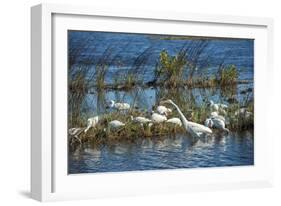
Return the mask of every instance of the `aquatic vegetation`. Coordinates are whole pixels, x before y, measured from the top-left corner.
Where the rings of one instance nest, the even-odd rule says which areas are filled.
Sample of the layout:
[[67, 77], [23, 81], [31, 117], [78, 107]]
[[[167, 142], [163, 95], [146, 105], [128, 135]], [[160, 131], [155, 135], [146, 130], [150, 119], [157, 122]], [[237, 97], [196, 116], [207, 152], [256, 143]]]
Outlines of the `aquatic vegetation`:
[[229, 65], [225, 67], [223, 66], [219, 68], [219, 73], [217, 81], [221, 86], [235, 84], [237, 83], [238, 75], [239, 77], [238, 71], [235, 65]]
[[[133, 142], [145, 138], [153, 138], [177, 135], [178, 134], [185, 134], [185, 129], [177, 124], [173, 124], [166, 122], [149, 124], [152, 123], [148, 121], [142, 124], [136, 121], [132, 120], [132, 116], [136, 117], [140, 116], [150, 120], [150, 114], [136, 109], [133, 109], [125, 113], [118, 111], [110, 112], [100, 116], [98, 123], [95, 126], [88, 129], [87, 133], [81, 133], [80, 136], [82, 142], [94, 142], [98, 144], [111, 142], [126, 141]], [[230, 104], [227, 110], [226, 121], [226, 127], [231, 131], [241, 131], [251, 129], [253, 129], [253, 115], [244, 116], [244, 113], [237, 113], [239, 109], [243, 108], [252, 114], [253, 108], [253, 102], [249, 101], [242, 105], [238, 104]], [[182, 111], [185, 117], [187, 117], [189, 121], [195, 122], [200, 124], [204, 124], [206, 119], [210, 116], [211, 112], [206, 102], [200, 105], [189, 104], [189, 107], [184, 107], [184, 104], [178, 103], [179, 107], [183, 108]], [[125, 124], [124, 126], [108, 130], [109, 123], [114, 120], [117, 120]], [[179, 117], [177, 110], [172, 110], [167, 117], [168, 119], [172, 118]], [[85, 118], [78, 121], [80, 126], [86, 128], [87, 124]], [[80, 123], [84, 121], [84, 125]], [[190, 115], [190, 110], [193, 113]]]
[[82, 69], [78, 70], [77, 71], [73, 76], [70, 82], [69, 83], [69, 90], [74, 91], [78, 93], [86, 93], [87, 91], [87, 81], [85, 77], [85, 75]]
[[[198, 76], [194, 76], [194, 74], [197, 69], [199, 59], [201, 54], [209, 43], [205, 39], [204, 41], [200, 41], [191, 47], [184, 46], [174, 55], [169, 54], [167, 50], [162, 50], [159, 55], [159, 59], [155, 62], [154, 75], [154, 80], [150, 81], [144, 81], [142, 73], [146, 72], [145, 65], [149, 60], [152, 47], [145, 49], [134, 61], [130, 69], [128, 69], [126, 73], [119, 74], [120, 70], [117, 70], [113, 78], [114, 82], [110, 83], [105, 81], [111, 63], [116, 61], [118, 55], [112, 51], [111, 47], [106, 48], [101, 57], [93, 63], [92, 67], [86, 66], [77, 66], [73, 69], [69, 79], [70, 83], [69, 84], [70, 89], [77, 92], [81, 92], [81, 90], [87, 90], [93, 87], [99, 90], [104, 90], [108, 89], [115, 90], [129, 90], [139, 86], [145, 87], [154, 86], [164, 86], [168, 88], [184, 87], [195, 88], [224, 87], [232, 86], [232, 87], [238, 83], [250, 83], [246, 80], [238, 80], [238, 68], [234, 65], [221, 65], [218, 69], [217, 75], [212, 75], [208, 76], [202, 75]], [[82, 78], [85, 82], [77, 81]]]
[[170, 56], [167, 51], [163, 50], [160, 54], [160, 60], [158, 68], [156, 70], [156, 75], [160, 82], [162, 82], [165, 86], [174, 87], [180, 83], [181, 81], [182, 83], [183, 75], [184, 67], [185, 67], [187, 63], [186, 56], [186, 51], [182, 51], [180, 52], [175, 56]]
[[137, 84], [137, 78], [136, 74], [130, 73], [129, 73], [125, 75], [117, 75], [115, 76], [113, 85], [107, 85], [108, 90], [109, 89], [118, 90], [129, 90], [134, 88]]

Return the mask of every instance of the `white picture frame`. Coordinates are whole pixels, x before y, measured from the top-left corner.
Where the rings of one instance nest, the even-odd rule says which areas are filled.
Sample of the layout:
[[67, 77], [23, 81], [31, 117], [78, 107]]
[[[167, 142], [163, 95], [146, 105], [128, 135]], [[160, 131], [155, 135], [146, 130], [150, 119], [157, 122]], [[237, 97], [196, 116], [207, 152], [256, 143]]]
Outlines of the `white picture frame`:
[[[246, 17], [181, 13], [165, 13], [148, 11], [116, 10], [108, 8], [95, 8], [84, 6], [77, 6], [50, 4], [41, 4], [31, 8], [31, 47], [32, 53], [31, 68], [32, 78], [31, 92], [32, 96], [31, 103], [32, 114], [31, 119], [32, 126], [31, 133], [31, 197], [37, 200], [44, 201], [105, 197], [127, 195], [197, 191], [208, 191], [216, 189], [233, 189], [253, 187], [265, 187], [272, 186], [273, 174], [273, 145], [274, 133], [270, 130], [268, 109], [272, 103], [270, 93], [273, 87], [271, 79], [274, 75], [273, 70], [273, 20], [268, 18]], [[66, 55], [66, 42], [55, 41], [64, 37], [66, 29], [92, 30], [93, 20], [96, 30], [103, 31], [144, 32], [194, 35], [209, 36], [244, 37], [256, 39], [255, 51], [255, 165], [248, 167], [168, 170], [161, 171], [128, 172], [101, 174], [79, 175], [68, 175], [66, 171], [67, 163], [65, 138], [67, 138], [66, 121], [65, 116], [57, 114], [65, 109], [66, 69], [56, 69], [64, 68], [66, 60], [62, 55]], [[164, 29], [166, 24], [173, 28], [173, 32]], [[185, 28], [193, 28], [189, 31]], [[156, 30], [155, 24], [159, 25]]]

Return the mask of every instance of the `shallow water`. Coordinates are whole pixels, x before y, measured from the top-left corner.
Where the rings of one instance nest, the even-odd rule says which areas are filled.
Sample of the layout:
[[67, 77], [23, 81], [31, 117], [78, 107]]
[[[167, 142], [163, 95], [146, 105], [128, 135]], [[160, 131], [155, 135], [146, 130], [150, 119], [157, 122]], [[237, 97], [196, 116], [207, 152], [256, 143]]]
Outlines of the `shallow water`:
[[90, 144], [77, 147], [74, 151], [69, 153], [69, 174], [84, 173], [113, 172], [147, 170], [167, 169], [186, 168], [211, 167], [254, 165], [254, 145], [253, 132], [247, 131], [241, 133], [232, 133], [225, 137], [216, 135], [215, 137], [205, 140], [201, 140], [193, 141], [190, 137], [183, 135], [179, 135], [175, 137], [168, 137], [161, 139], [144, 139], [131, 143], [122, 142], [112, 145], [95, 146]]

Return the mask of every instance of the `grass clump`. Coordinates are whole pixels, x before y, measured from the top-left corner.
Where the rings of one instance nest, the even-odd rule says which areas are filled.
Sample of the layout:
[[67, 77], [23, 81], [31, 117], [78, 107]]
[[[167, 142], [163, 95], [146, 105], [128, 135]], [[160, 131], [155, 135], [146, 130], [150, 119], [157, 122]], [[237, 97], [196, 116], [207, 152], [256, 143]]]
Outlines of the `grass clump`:
[[235, 65], [228, 65], [230, 66], [220, 68], [219, 71], [219, 76], [218, 81], [219, 79], [219, 84], [222, 86], [228, 85], [235, 84], [237, 83], [238, 77], [239, 76], [238, 71]]
[[[184, 133], [184, 129], [176, 125], [168, 123], [155, 123], [150, 126], [147, 124], [142, 124], [136, 123], [131, 120], [130, 115], [137, 116], [137, 115], [144, 116], [146, 115], [137, 111], [131, 111], [126, 114], [119, 112], [112, 112], [107, 114], [103, 116], [102, 120], [93, 128], [89, 129], [87, 133], [82, 133], [80, 137], [82, 142], [94, 142], [98, 144], [100, 143], [111, 142], [125, 141], [132, 142], [138, 139], [143, 138], [150, 138], [168, 136], [179, 133]], [[126, 124], [125, 126], [115, 129], [111, 129], [108, 127], [108, 123], [113, 120], [118, 120]]]
[[126, 88], [132, 88], [136, 85], [137, 79], [135, 74], [128, 74], [127, 76], [126, 74], [125, 83]]
[[185, 51], [181, 51], [177, 54], [174, 56], [169, 55], [167, 51], [163, 50], [160, 54], [159, 62], [159, 66], [156, 70], [156, 75], [160, 80], [162, 82], [167, 86], [172, 87], [176, 87], [181, 81], [182, 83], [184, 67], [187, 63], [187, 61], [185, 57], [186, 56], [186, 52]]

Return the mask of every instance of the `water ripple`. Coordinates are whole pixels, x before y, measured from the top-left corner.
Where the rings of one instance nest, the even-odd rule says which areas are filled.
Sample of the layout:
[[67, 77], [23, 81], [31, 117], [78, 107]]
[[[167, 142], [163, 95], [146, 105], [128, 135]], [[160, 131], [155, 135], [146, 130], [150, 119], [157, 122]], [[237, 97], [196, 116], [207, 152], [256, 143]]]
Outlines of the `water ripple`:
[[194, 141], [186, 136], [179, 136], [162, 140], [150, 139], [145, 139], [140, 142], [132, 144], [122, 143], [109, 147], [105, 146], [101, 148], [94, 148], [90, 145], [78, 148], [77, 150], [69, 154], [69, 173], [84, 173], [107, 172], [115, 172], [141, 170], [166, 169], [185, 168], [208, 167], [228, 166], [251, 165], [254, 163], [253, 140], [253, 133], [249, 132], [240, 134], [235, 133], [227, 137], [215, 137], [202, 142], [202, 140]]

